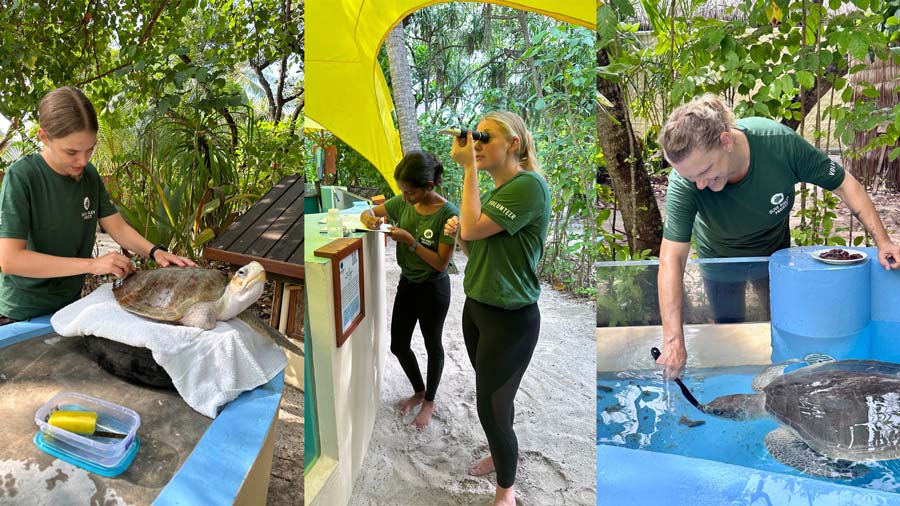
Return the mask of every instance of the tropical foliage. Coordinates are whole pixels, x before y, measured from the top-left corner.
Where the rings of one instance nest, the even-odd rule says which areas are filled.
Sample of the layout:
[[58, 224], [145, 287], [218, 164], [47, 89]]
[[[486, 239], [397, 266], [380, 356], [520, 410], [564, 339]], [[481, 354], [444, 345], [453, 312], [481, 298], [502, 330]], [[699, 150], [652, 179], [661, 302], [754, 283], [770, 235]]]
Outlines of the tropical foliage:
[[[489, 4], [449, 3], [425, 8], [410, 15], [404, 22], [405, 41], [421, 148], [439, 155], [445, 164], [444, 183], [438, 190], [451, 201], [460, 202], [463, 171], [449, 157], [451, 137], [437, 134], [438, 129], [454, 126], [473, 128], [482, 114], [492, 110], [510, 110], [522, 116], [534, 136], [542, 170], [552, 192], [553, 222], [542, 267], [542, 276], [560, 288], [583, 294], [593, 294], [593, 264], [597, 259], [595, 244], [602, 219], [595, 206], [598, 188], [594, 183], [595, 124], [594, 87], [595, 79], [594, 32], [543, 16]], [[378, 187], [390, 196], [390, 190], [375, 169], [339, 142], [338, 183]], [[388, 67], [388, 56], [380, 58], [385, 75], [392, 79]], [[485, 177], [481, 188], [486, 189], [493, 184]]]
[[19, 2], [0, 0], [0, 48], [0, 114], [13, 121], [5, 143], [0, 143], [3, 166], [37, 147], [35, 140], [37, 103], [45, 93], [64, 84], [81, 87], [99, 110], [101, 128], [93, 162], [107, 179], [114, 200], [130, 223], [153, 242], [165, 243], [174, 251], [196, 257], [204, 243], [221, 231], [243, 210], [283, 175], [299, 172], [303, 164], [299, 133], [299, 116], [302, 105], [302, 4], [285, 1], [236, 2], [221, 0], [205, 0], [200, 2], [127, 0], [113, 4], [102, 2]]
[[[777, 0], [770, 2], [729, 2], [712, 4], [696, 1], [669, 2], [616, 0], [598, 9], [599, 50], [611, 58], [599, 68], [601, 79], [615, 83], [624, 94], [624, 104], [634, 122], [620, 128], [633, 128], [642, 134], [643, 164], [628, 168], [643, 176], [666, 172], [653, 139], [672, 108], [702, 93], [711, 92], [725, 97], [733, 106], [738, 117], [753, 115], [773, 118], [797, 129], [821, 149], [832, 151], [844, 150], [845, 161], [882, 146], [895, 146], [900, 134], [900, 106], [886, 107], [877, 103], [880, 90], [874, 83], [859, 78], [872, 61], [896, 59], [895, 39], [898, 22], [896, 3], [865, 0], [814, 2], [806, 0]], [[797, 244], [845, 243], [833, 228], [835, 200], [831, 195], [804, 188], [801, 192], [801, 226], [793, 232]], [[850, 146], [859, 132], [880, 132], [863, 145]], [[900, 148], [894, 148], [888, 155], [891, 160], [900, 155]]]

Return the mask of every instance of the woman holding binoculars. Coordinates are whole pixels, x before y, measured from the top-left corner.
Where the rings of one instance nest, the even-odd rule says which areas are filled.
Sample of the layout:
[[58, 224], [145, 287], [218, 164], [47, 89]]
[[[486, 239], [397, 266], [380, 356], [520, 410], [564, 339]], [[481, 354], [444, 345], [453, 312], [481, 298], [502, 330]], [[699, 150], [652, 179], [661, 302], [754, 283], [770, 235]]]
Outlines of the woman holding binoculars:
[[[537, 268], [544, 251], [544, 243], [549, 225], [551, 200], [547, 184], [539, 173], [533, 138], [520, 117], [512, 112], [491, 112], [484, 116], [476, 129], [487, 134], [486, 140], [474, 140], [471, 132], [453, 142], [452, 157], [465, 169], [460, 217], [448, 219], [444, 232], [450, 236], [458, 236], [458, 242], [468, 257], [464, 283], [466, 298], [463, 314], [463, 332], [468, 354], [476, 375], [477, 411], [490, 448], [490, 455], [470, 466], [469, 475], [480, 476], [496, 470], [497, 478], [494, 506], [515, 505], [514, 487], [518, 457], [518, 443], [513, 427], [514, 401], [520, 382], [533, 354], [540, 330], [540, 314], [537, 303], [541, 291]], [[494, 188], [479, 196], [478, 170], [487, 172], [493, 178]]]

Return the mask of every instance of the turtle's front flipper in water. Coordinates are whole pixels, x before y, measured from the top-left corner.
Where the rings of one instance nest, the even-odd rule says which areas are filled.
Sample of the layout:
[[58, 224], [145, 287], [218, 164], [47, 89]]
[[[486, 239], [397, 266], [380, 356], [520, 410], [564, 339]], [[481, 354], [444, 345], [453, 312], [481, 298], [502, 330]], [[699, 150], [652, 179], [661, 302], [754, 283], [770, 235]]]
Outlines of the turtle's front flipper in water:
[[269, 336], [274, 342], [283, 348], [288, 350], [300, 356], [304, 356], [303, 350], [291, 342], [279, 332], [262, 320], [254, 313], [249, 308], [238, 314], [237, 317], [249, 325], [250, 327], [263, 335]]
[[869, 471], [868, 467], [863, 464], [846, 460], [835, 460], [820, 454], [811, 448], [803, 441], [789, 430], [780, 426], [765, 437], [765, 446], [775, 460], [808, 474], [827, 478], [848, 480], [861, 477]]

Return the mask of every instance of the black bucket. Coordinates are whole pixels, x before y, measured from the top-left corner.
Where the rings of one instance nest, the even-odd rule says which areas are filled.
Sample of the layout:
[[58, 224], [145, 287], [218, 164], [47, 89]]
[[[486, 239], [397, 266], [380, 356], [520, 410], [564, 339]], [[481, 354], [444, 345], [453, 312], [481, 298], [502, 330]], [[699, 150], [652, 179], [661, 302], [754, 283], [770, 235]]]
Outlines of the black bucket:
[[174, 385], [170, 376], [154, 359], [150, 350], [143, 347], [135, 347], [93, 335], [84, 335], [83, 339], [86, 349], [91, 357], [101, 368], [114, 375], [132, 383], [159, 388], [173, 389]]

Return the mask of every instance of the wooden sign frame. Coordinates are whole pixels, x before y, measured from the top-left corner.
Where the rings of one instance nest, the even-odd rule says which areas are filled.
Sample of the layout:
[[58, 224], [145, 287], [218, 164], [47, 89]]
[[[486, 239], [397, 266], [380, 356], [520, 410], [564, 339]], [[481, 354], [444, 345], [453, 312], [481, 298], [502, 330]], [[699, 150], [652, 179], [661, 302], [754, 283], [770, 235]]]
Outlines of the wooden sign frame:
[[[332, 279], [334, 299], [334, 316], [337, 347], [341, 347], [360, 323], [365, 317], [365, 303], [364, 262], [362, 246], [363, 242], [361, 238], [338, 238], [314, 251], [314, 256], [331, 259], [332, 269]], [[347, 258], [351, 258], [355, 253], [358, 264], [358, 290], [360, 302], [359, 312], [351, 320], [345, 328], [343, 324], [343, 316], [341, 268], [341, 261]]]

